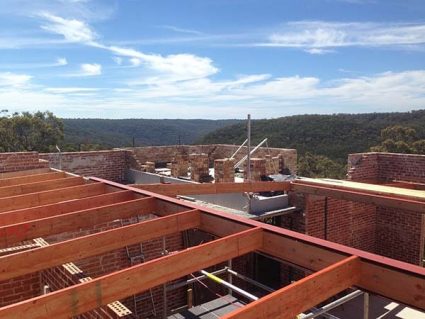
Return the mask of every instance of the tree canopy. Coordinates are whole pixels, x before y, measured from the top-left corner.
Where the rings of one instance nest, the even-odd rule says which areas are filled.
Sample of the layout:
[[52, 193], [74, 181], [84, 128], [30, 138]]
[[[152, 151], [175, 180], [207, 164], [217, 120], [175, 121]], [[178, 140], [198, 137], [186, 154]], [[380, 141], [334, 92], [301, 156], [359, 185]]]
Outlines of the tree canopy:
[[0, 111], [0, 152], [7, 152], [32, 151], [47, 152], [51, 151], [62, 141], [64, 136], [62, 119], [57, 118], [52, 112], [37, 112], [33, 113], [27, 112], [8, 114], [7, 110]]
[[404, 153], [413, 154], [425, 154], [425, 139], [419, 139], [417, 136], [416, 130], [412, 128], [399, 125], [393, 125], [381, 130], [381, 142], [378, 146], [371, 147], [371, 151], [380, 152]]

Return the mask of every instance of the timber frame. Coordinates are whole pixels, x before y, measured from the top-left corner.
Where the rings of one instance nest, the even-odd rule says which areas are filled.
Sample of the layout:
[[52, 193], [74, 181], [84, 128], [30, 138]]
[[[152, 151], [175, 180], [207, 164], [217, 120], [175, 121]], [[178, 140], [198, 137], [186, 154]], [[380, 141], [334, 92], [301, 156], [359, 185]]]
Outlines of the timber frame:
[[[222, 317], [227, 319], [246, 318], [292, 318], [348, 288], [355, 287], [425, 311], [425, 269], [419, 267], [252, 220], [236, 217], [230, 214], [199, 206], [164, 195], [159, 193], [175, 196], [179, 192], [175, 189], [161, 190], [162, 186], [150, 187], [151, 191], [96, 178], [85, 179], [54, 170], [47, 172], [33, 172], [4, 176], [0, 181], [0, 248], [8, 248], [21, 242], [39, 237], [71, 231], [109, 221], [145, 214], [155, 214], [157, 218], [28, 250], [19, 251], [0, 257], [0, 281], [103, 253], [128, 245], [191, 229], [198, 229], [216, 236], [214, 240], [84, 282], [59, 290], [0, 308], [0, 318], [69, 318], [190, 274], [200, 270], [248, 253], [257, 251], [312, 271], [310, 275]], [[318, 194], [329, 191], [303, 182], [283, 183], [267, 182], [261, 183], [227, 184], [212, 186], [199, 185], [211, 192], [280, 191], [290, 190]], [[385, 200], [384, 195], [371, 192], [355, 193], [335, 188], [333, 194], [342, 194], [344, 199], [356, 198], [374, 203], [379, 200], [392, 205], [397, 200], [419, 212], [424, 212], [424, 202], [405, 198]], [[186, 187], [186, 194], [192, 191]]]

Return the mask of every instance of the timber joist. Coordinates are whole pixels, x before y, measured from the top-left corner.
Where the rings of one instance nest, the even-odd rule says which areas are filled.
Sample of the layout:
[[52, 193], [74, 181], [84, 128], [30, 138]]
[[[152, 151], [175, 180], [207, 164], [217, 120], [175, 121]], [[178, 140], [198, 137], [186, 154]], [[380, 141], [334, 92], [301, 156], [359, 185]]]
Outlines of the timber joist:
[[[73, 238], [32, 249], [13, 253], [0, 257], [0, 281], [5, 280], [105, 253], [131, 245], [192, 229], [197, 229], [214, 235], [214, 240], [197, 245], [62, 289], [0, 308], [0, 318], [69, 318], [139, 293], [206, 268], [252, 252], [261, 252], [290, 263], [311, 270], [312, 274], [226, 315], [226, 319], [249, 318], [293, 318], [300, 313], [308, 310], [338, 293], [354, 286], [425, 311], [425, 269], [415, 266], [259, 222], [242, 218], [166, 196], [185, 192], [189, 194], [195, 190], [179, 185], [167, 191], [159, 186], [142, 189], [95, 178], [87, 180], [59, 172], [53, 173], [45, 171], [27, 175], [16, 174], [0, 180], [0, 248], [7, 248], [35, 238], [76, 231], [112, 221], [133, 218], [144, 214], [153, 217], [136, 223]], [[254, 184], [214, 186], [204, 192], [297, 191], [296, 183]], [[75, 185], [67, 180], [78, 180]]]

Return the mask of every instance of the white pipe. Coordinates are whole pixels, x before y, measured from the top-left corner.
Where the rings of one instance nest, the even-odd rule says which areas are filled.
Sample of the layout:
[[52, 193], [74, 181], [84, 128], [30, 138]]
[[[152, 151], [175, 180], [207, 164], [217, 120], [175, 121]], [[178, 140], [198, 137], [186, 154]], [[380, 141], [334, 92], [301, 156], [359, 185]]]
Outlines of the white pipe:
[[369, 293], [365, 292], [364, 295], [364, 310], [363, 319], [368, 319], [369, 317]]
[[[175, 289], [180, 288], [193, 283], [198, 282], [207, 278], [204, 274], [200, 276], [189, 279], [185, 281], [180, 282], [168, 285], [167, 286], [167, 291], [170, 291]], [[227, 268], [225, 268], [212, 272], [213, 275], [219, 275], [227, 272]]]
[[[250, 152], [249, 154], [251, 155], [256, 151], [266, 142], [267, 142], [268, 139], [266, 138], [261, 142], [251, 151]], [[234, 168], [236, 168], [243, 164], [248, 157], [248, 155], [246, 155], [246, 156], [242, 158], [239, 162], [235, 164]], [[250, 166], [251, 165], [248, 165], [248, 169]]]
[[233, 154], [230, 158], [230, 159], [234, 159], [234, 158], [236, 155], [248, 141], [248, 139], [247, 139], [242, 143], [244, 144], [240, 145], [238, 149]]
[[[228, 282], [231, 284], [233, 284], [233, 278], [232, 273], [228, 271]], [[228, 262], [228, 269], [231, 269], [232, 268], [232, 264], [233, 262], [231, 258]], [[231, 288], [228, 289], [228, 294], [232, 296], [233, 294], [233, 292]]]
[[[324, 314], [329, 311], [363, 294], [365, 292], [358, 290], [355, 291], [347, 295], [328, 304], [322, 307], [318, 308], [314, 310], [310, 313], [305, 315], [300, 315], [299, 319], [310, 319], [315, 318], [320, 315]], [[334, 316], [331, 317], [335, 318]]]
[[210, 273], [204, 270], [199, 271], [208, 278], [214, 281], [215, 282], [220, 284], [228, 288], [231, 288], [233, 291], [238, 293], [246, 297], [252, 301], [255, 301], [259, 299], [259, 298], [237, 287]]

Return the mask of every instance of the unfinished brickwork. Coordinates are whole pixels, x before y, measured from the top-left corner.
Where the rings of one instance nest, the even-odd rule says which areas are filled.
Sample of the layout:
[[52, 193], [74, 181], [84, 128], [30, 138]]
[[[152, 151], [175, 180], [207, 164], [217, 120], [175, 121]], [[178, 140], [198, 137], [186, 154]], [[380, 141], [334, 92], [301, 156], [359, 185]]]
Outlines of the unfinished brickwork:
[[411, 154], [379, 153], [362, 153], [358, 154], [350, 154], [348, 158], [348, 163], [349, 167], [348, 174], [348, 179], [355, 181], [361, 181], [365, 180], [370, 181], [390, 181], [395, 180], [421, 183], [425, 183], [425, 155]]
[[180, 154], [176, 154], [173, 158], [171, 164], [171, 175], [174, 177], [178, 177], [182, 176], [187, 177], [189, 167], [189, 163], [188, 156], [186, 155]]
[[60, 168], [63, 170], [83, 176], [94, 176], [107, 179], [118, 182], [124, 181], [126, 172], [129, 166], [129, 157], [131, 156], [131, 152], [124, 150], [111, 150], [109, 151], [75, 152], [56, 153], [50, 153], [40, 154], [40, 158], [47, 160], [53, 168]]
[[150, 161], [146, 162], [143, 166], [142, 164], [142, 170], [146, 172], [153, 173], [155, 173], [155, 162], [151, 162]]
[[379, 179], [379, 174], [378, 159], [379, 153], [365, 153], [363, 154], [350, 154], [348, 157], [348, 170], [347, 179], [354, 181], [375, 181]]
[[[237, 145], [215, 144], [210, 145], [181, 145], [159, 146], [154, 146], [130, 148], [125, 148], [134, 152], [134, 156], [142, 163], [149, 161], [172, 162], [174, 157], [178, 154], [187, 156], [193, 153], [204, 153], [208, 155], [211, 167], [213, 165], [213, 161], [217, 159], [229, 158], [236, 151], [239, 146]], [[273, 157], [282, 156], [285, 167], [294, 175], [296, 173], [297, 163], [297, 151], [294, 149], [272, 148], [260, 147], [252, 157], [265, 158], [267, 154]], [[247, 148], [243, 147], [235, 157], [235, 162], [238, 162], [247, 152]]]
[[214, 179], [216, 183], [229, 182], [234, 182], [235, 173], [234, 164], [234, 160], [232, 159], [227, 158], [225, 159], [216, 159], [214, 162]]
[[209, 174], [209, 159], [207, 154], [203, 153], [199, 154], [193, 153], [189, 155], [190, 166], [191, 170], [191, 179], [197, 182], [206, 182], [208, 178]]
[[[262, 158], [251, 158], [250, 163], [251, 161], [250, 169], [250, 173], [251, 175], [250, 180], [253, 181], [261, 181], [261, 177], [266, 175], [266, 160]], [[244, 169], [244, 179], [248, 181], [248, 177], [247, 162], [245, 162]]]
[[27, 170], [43, 168], [49, 168], [49, 163], [41, 158], [37, 152], [12, 152], [10, 153], [0, 153], [0, 173], [20, 171]]
[[272, 157], [271, 155], [267, 155], [265, 156], [266, 164], [266, 175], [271, 175], [278, 174], [283, 171], [285, 167], [284, 160], [283, 156], [280, 153], [279, 156]]

